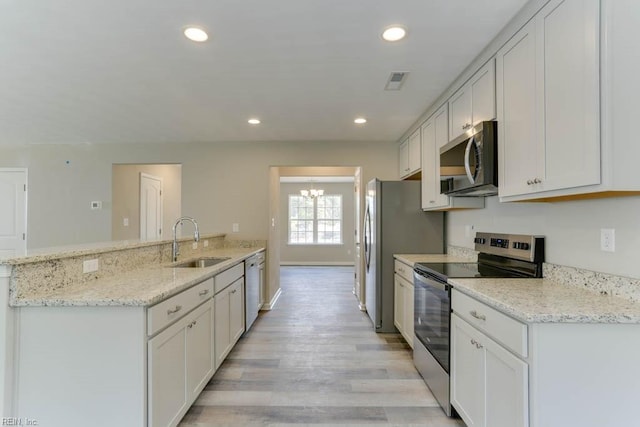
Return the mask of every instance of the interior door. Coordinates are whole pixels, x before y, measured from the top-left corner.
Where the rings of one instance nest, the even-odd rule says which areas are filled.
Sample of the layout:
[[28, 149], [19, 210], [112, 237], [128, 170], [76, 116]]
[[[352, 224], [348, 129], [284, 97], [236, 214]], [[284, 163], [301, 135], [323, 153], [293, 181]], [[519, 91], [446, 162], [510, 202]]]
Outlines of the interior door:
[[4, 169], [0, 168], [0, 255], [23, 254], [26, 250], [26, 231], [27, 199], [26, 195], [27, 173], [27, 169]]
[[140, 173], [140, 240], [148, 240], [157, 239], [162, 236], [162, 178], [144, 173]]

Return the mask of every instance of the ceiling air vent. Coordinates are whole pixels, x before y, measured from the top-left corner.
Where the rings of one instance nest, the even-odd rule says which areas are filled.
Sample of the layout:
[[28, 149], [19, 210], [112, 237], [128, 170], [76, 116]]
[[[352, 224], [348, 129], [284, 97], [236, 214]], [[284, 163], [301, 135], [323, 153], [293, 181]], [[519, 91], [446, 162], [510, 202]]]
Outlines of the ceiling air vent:
[[408, 72], [392, 72], [385, 86], [385, 90], [399, 90], [406, 79]]

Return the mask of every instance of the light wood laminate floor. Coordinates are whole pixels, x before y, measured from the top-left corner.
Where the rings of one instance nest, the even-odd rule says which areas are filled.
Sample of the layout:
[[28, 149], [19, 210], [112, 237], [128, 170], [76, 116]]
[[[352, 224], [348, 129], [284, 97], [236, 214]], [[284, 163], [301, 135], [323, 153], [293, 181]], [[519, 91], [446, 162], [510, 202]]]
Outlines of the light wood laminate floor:
[[353, 267], [282, 267], [281, 272], [282, 294], [274, 310], [262, 312], [250, 331], [239, 342], [181, 422], [180, 427], [229, 426], [337, 426], [341, 425], [418, 426], [439, 427], [464, 425], [461, 421], [447, 418], [413, 366], [411, 350], [399, 334], [376, 334], [366, 313], [359, 311], [356, 299], [352, 293]]

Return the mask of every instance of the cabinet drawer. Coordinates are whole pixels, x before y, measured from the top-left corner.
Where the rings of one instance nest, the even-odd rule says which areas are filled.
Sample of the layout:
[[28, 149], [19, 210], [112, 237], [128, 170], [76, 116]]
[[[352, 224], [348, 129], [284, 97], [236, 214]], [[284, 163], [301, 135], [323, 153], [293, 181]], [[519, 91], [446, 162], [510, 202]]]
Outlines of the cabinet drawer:
[[394, 272], [407, 281], [411, 283], [413, 283], [413, 268], [408, 265], [396, 259], [394, 263]]
[[215, 283], [215, 292], [216, 294], [230, 285], [239, 278], [244, 275], [244, 262], [243, 262], [220, 273], [214, 277]]
[[527, 357], [528, 353], [527, 340], [527, 325], [520, 322], [454, 289], [452, 295], [452, 309], [459, 316], [477, 328], [496, 340], [500, 342], [511, 350], [523, 357]]
[[151, 307], [147, 311], [147, 334], [150, 336], [154, 334], [180, 318], [204, 301], [212, 297], [214, 288], [214, 280], [211, 278]]

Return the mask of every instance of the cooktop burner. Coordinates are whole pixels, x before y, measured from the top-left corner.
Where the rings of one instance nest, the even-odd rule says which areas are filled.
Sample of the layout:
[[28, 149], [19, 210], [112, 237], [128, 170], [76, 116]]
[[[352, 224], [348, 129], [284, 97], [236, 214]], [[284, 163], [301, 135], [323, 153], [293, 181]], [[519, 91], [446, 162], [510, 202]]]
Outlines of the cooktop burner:
[[467, 263], [416, 263], [415, 268], [422, 271], [426, 271], [441, 275], [446, 281], [446, 278], [499, 278], [524, 277], [524, 275], [508, 270], [498, 268], [473, 262]]

